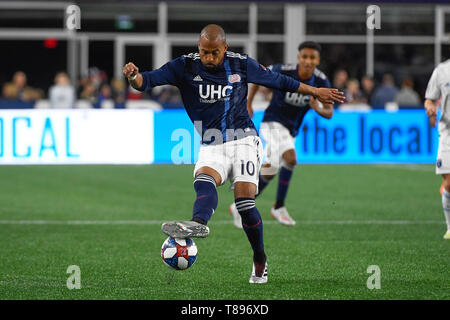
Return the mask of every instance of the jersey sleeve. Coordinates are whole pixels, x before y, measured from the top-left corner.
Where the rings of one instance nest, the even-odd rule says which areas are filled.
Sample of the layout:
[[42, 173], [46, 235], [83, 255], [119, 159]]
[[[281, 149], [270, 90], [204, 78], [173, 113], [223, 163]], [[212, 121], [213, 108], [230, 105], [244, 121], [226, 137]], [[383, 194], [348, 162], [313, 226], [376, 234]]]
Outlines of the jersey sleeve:
[[[291, 92], [297, 92], [300, 85], [298, 81], [290, 77], [281, 74], [263, 66], [253, 59], [248, 56], [247, 69], [247, 82], [253, 83], [275, 89]], [[271, 68], [276, 70], [276, 64]]]
[[147, 72], [142, 72], [143, 81], [142, 86], [137, 90], [142, 91], [147, 91], [154, 87], [168, 84], [176, 86], [182, 78], [184, 70], [185, 64], [184, 56], [179, 58], [172, 60], [165, 64], [161, 67], [155, 70]]
[[274, 72], [278, 72], [278, 74], [281, 70], [281, 65], [279, 64], [276, 64], [272, 65], [266, 66], [268, 67], [266, 68]]
[[425, 95], [425, 99], [436, 100], [440, 98], [441, 94], [438, 82], [438, 73], [437, 68], [435, 68], [429, 81], [427, 87]]

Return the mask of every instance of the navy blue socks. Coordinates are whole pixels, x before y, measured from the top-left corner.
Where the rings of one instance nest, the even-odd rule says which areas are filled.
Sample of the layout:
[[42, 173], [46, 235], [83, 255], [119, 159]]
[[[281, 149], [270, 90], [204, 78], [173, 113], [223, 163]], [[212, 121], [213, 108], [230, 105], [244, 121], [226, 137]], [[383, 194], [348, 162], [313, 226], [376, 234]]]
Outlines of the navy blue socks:
[[283, 206], [284, 206], [284, 202], [286, 197], [293, 171], [293, 168], [285, 166], [282, 166], [279, 173], [279, 178], [277, 192], [276, 198], [275, 209], [277, 209]]
[[193, 216], [192, 220], [206, 225], [217, 207], [218, 203], [218, 197], [216, 188], [216, 184], [214, 178], [209, 175], [205, 174], [200, 174], [195, 177], [194, 183], [194, 188], [196, 192], [197, 196], [193, 208]]
[[264, 253], [263, 230], [263, 225], [261, 217], [255, 205], [255, 199], [251, 198], [236, 198], [235, 201], [236, 207], [240, 215], [241, 215], [243, 228], [247, 236], [253, 250], [254, 254], [254, 261], [260, 264], [264, 263], [266, 258]]

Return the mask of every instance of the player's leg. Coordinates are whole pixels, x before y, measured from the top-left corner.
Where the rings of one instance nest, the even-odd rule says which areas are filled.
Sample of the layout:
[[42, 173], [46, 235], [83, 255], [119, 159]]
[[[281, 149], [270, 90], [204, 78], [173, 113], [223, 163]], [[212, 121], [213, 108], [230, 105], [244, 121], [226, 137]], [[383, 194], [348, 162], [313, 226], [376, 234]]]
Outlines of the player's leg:
[[[270, 163], [274, 161], [270, 158], [278, 153], [277, 143], [271, 143], [277, 141], [278, 138], [276, 137], [277, 131], [273, 130], [273, 122], [261, 122], [260, 133], [266, 142], [266, 147], [265, 151], [266, 155], [266, 165], [265, 163], [259, 174], [258, 183], [258, 192], [255, 196], [259, 196], [276, 174], [278, 170], [278, 168], [271, 165]], [[236, 207], [236, 203], [234, 201], [229, 207], [229, 212], [232, 216], [234, 225], [238, 228], [242, 228], [242, 221], [241, 216], [238, 211]], [[279, 159], [275, 162], [278, 163]]]
[[162, 231], [168, 235], [175, 238], [206, 237], [209, 235], [209, 228], [207, 224], [217, 207], [218, 201], [218, 197], [216, 187], [222, 184], [227, 178], [226, 159], [224, 152], [225, 149], [223, 145], [209, 145], [200, 147], [199, 158], [194, 169], [194, 181], [193, 185], [196, 193], [196, 199], [193, 206], [192, 220], [188, 221], [169, 221], [162, 224]]
[[259, 172], [261, 167], [262, 147], [260, 137], [247, 137], [236, 142], [237, 146], [234, 151], [234, 161], [231, 180], [234, 189], [235, 203], [238, 212], [242, 220], [242, 226], [247, 236], [253, 251], [253, 261], [252, 272], [249, 283], [263, 283], [267, 282], [267, 265], [263, 237], [263, 224], [261, 216], [255, 205], [255, 195], [257, 191]]
[[274, 127], [276, 130], [276, 140], [278, 151], [277, 152], [278, 157], [273, 157], [271, 158], [277, 160], [278, 167], [280, 168], [277, 190], [276, 201], [274, 205], [271, 209], [271, 216], [281, 224], [291, 226], [295, 225], [295, 221], [290, 216], [284, 204], [289, 187], [292, 174], [297, 162], [297, 159], [295, 149], [295, 138], [291, 135], [289, 130], [280, 123], [275, 122]]
[[279, 174], [279, 178], [276, 198], [275, 209], [277, 209], [284, 206], [285, 199], [287, 195], [288, 190], [293, 171], [297, 163], [297, 159], [295, 149], [289, 149], [283, 153], [282, 157], [283, 161]]
[[[258, 197], [267, 185], [275, 176], [275, 174], [271, 174], [274, 170], [274, 168], [268, 163], [266, 163], [261, 170], [263, 173], [266, 169], [268, 173], [268, 174], [265, 175], [262, 173], [259, 174], [258, 185], [258, 194], [255, 195], [255, 197]], [[233, 222], [236, 227], [238, 228], [242, 228], [242, 220], [238, 210], [234, 201], [229, 207], [229, 211], [233, 218]]]
[[[260, 172], [258, 178], [258, 191], [255, 197], [259, 196], [269, 183], [275, 176], [278, 172], [279, 164], [281, 161], [281, 155], [279, 152], [279, 148], [280, 132], [279, 127], [281, 124], [274, 122], [261, 122], [260, 133], [266, 143], [265, 153], [266, 155], [266, 162]], [[238, 228], [242, 228], [241, 216], [238, 211], [235, 202], [229, 206], [229, 211], [233, 218], [234, 225]]]
[[271, 210], [271, 216], [279, 222], [284, 225], [292, 226], [296, 224], [295, 222], [289, 214], [285, 206], [285, 201], [288, 191], [293, 171], [297, 163], [297, 159], [295, 149], [290, 149], [285, 151], [282, 155], [282, 165], [279, 174], [278, 185], [277, 190], [276, 201], [273, 208]]
[[450, 134], [445, 130], [439, 130], [439, 142], [437, 155], [436, 170], [436, 174], [442, 176], [443, 180], [442, 201], [442, 205], [445, 218], [447, 226], [447, 230], [444, 235], [444, 239], [450, 239], [450, 146]]
[[443, 209], [446, 221], [447, 229], [447, 231], [444, 236], [444, 239], [450, 239], [450, 174], [444, 174], [442, 175], [443, 179], [443, 187], [444, 185], [442, 196], [442, 201]]
[[266, 257], [264, 249], [263, 230], [263, 224], [261, 216], [255, 205], [255, 200], [256, 184], [245, 182], [235, 182], [234, 187], [235, 203], [238, 211], [242, 219], [242, 225], [253, 251], [253, 262], [252, 274], [250, 278], [250, 283], [263, 283], [267, 282], [267, 268]]
[[193, 212], [191, 221], [169, 221], [162, 224], [162, 231], [168, 235], [175, 238], [207, 237], [209, 234], [209, 228], [206, 226], [217, 207], [218, 203], [218, 198], [216, 186], [222, 184], [222, 177], [217, 171], [210, 167], [204, 166], [195, 171], [194, 186], [196, 194], [196, 199], [193, 206]]
[[196, 194], [196, 199], [194, 203], [193, 210], [193, 216], [192, 220], [205, 225], [207, 224], [217, 207], [218, 203], [218, 197], [216, 187], [217, 186], [222, 184], [222, 180], [221, 176], [217, 171], [209, 167], [205, 166], [200, 168], [195, 172], [194, 187]]

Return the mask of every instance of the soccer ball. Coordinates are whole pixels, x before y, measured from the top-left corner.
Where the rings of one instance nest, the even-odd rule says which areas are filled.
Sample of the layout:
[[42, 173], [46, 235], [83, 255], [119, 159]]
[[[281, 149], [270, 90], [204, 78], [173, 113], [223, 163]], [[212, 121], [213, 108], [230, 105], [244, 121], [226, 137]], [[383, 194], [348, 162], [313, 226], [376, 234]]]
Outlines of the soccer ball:
[[197, 247], [195, 243], [192, 239], [188, 238], [182, 239], [176, 239], [169, 236], [162, 245], [161, 250], [161, 256], [163, 261], [167, 266], [172, 268], [176, 270], [185, 270], [193, 265], [197, 258], [198, 251]]

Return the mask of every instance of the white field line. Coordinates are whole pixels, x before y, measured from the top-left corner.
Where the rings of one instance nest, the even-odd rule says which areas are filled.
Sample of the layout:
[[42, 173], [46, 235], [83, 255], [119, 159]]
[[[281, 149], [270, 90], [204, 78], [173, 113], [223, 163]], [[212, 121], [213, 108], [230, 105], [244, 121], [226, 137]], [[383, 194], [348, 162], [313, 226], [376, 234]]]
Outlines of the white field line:
[[[55, 220], [0, 220], [0, 225], [160, 225], [165, 221], [159, 220], [78, 220], [80, 221], [73, 220], [69, 221]], [[327, 225], [413, 225], [436, 224], [443, 224], [446, 222], [439, 220], [308, 220], [299, 220], [295, 223], [303, 225], [316, 225], [320, 224]], [[232, 220], [217, 220], [215, 221], [211, 221], [210, 224], [232, 224]], [[263, 224], [276, 224], [279, 222], [273, 221], [264, 221]]]
[[379, 164], [375, 165], [370, 165], [370, 166], [378, 168], [387, 169], [396, 169], [414, 171], [420, 171], [434, 173], [435, 171], [435, 167], [431, 165], [427, 165], [407, 164]]

